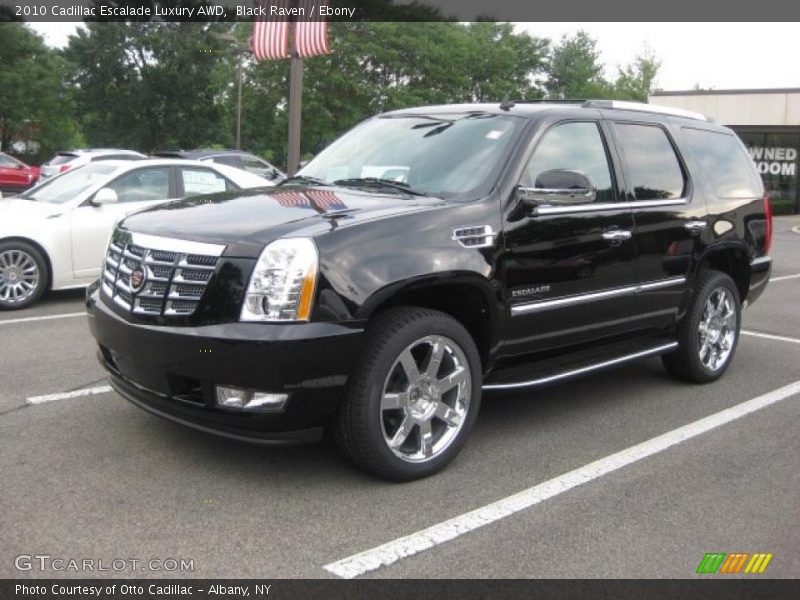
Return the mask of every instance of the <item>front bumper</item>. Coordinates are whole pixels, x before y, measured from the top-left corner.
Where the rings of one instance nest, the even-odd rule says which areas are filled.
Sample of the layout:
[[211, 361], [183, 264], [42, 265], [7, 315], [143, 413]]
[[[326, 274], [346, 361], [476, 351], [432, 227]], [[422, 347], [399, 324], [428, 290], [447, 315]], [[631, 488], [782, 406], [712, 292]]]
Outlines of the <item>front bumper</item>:
[[[143, 409], [173, 421], [205, 431], [243, 440], [266, 443], [310, 440], [317, 437], [333, 415], [344, 392], [346, 383], [359, 355], [363, 336], [363, 328], [331, 323], [275, 324], [233, 323], [195, 327], [176, 327], [130, 323], [108, 308], [92, 285], [87, 294], [87, 311], [89, 327], [99, 346], [98, 359], [111, 375], [111, 384], [121, 395]], [[215, 385], [221, 385], [290, 395], [282, 412], [253, 412], [217, 408], [215, 402]]]

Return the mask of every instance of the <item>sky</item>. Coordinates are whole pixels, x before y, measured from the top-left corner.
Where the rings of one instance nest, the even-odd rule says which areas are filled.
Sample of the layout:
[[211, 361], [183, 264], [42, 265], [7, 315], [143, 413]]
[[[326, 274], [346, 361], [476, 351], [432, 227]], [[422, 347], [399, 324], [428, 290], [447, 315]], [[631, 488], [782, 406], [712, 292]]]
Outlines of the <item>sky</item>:
[[[532, 35], [558, 40], [565, 34], [573, 34], [580, 29], [585, 30], [597, 43], [608, 77], [615, 77], [618, 66], [628, 64], [648, 46], [662, 63], [655, 86], [663, 90], [686, 90], [696, 87], [719, 89], [771, 88], [800, 87], [800, 69], [793, 65], [796, 57], [800, 56], [800, 37], [797, 23], [550, 23], [516, 23], [517, 31], [526, 31]], [[69, 35], [75, 31], [77, 23], [30, 23], [31, 27], [42, 35], [50, 46], [60, 47], [66, 45]]]

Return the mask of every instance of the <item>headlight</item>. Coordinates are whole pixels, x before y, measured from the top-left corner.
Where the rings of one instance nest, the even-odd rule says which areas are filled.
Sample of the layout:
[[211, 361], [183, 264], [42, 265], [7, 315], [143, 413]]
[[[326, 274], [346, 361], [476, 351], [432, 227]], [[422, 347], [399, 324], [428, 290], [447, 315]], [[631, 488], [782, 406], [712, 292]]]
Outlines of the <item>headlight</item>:
[[268, 245], [261, 254], [251, 276], [240, 317], [242, 321], [304, 321], [309, 319], [316, 281], [318, 265], [318, 254], [315, 244], [309, 238], [287, 238], [278, 240]]

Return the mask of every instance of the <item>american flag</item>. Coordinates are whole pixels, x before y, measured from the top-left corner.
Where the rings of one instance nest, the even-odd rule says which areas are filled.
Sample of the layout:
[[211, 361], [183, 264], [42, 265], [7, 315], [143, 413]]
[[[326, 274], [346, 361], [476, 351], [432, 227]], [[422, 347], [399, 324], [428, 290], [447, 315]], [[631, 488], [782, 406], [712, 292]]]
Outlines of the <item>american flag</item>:
[[297, 56], [303, 58], [332, 53], [328, 44], [328, 24], [319, 14], [319, 6], [328, 6], [328, 0], [299, 0], [298, 7], [303, 9], [303, 16], [295, 23], [294, 32], [294, 45]]
[[335, 210], [343, 210], [347, 208], [346, 204], [332, 191], [310, 189], [305, 192], [313, 207], [324, 211]]
[[[289, 38], [289, 23], [286, 17], [262, 17], [254, 22], [253, 29], [252, 46], [254, 57], [258, 60], [270, 60], [286, 58], [290, 57], [288, 44]], [[279, 8], [288, 8], [292, 0], [259, 0], [259, 5], [269, 15], [271, 4]]]
[[311, 204], [306, 196], [299, 192], [278, 192], [270, 196], [282, 206], [288, 208], [292, 207], [307, 208], [311, 208]]

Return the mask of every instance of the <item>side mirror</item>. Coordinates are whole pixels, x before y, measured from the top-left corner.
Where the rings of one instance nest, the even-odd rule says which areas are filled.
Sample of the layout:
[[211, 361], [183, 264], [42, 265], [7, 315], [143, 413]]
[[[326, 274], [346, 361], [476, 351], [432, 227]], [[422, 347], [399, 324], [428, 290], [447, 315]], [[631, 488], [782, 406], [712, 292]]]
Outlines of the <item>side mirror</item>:
[[118, 197], [116, 192], [113, 189], [105, 187], [107, 188], [102, 188], [96, 193], [92, 199], [92, 205], [97, 206], [108, 204], [114, 204], [118, 203]]
[[533, 208], [543, 205], [575, 205], [593, 202], [596, 198], [596, 188], [590, 177], [582, 172], [573, 170], [556, 169], [543, 172], [537, 176], [534, 187], [528, 187], [518, 186], [517, 191], [518, 200], [525, 205]]

